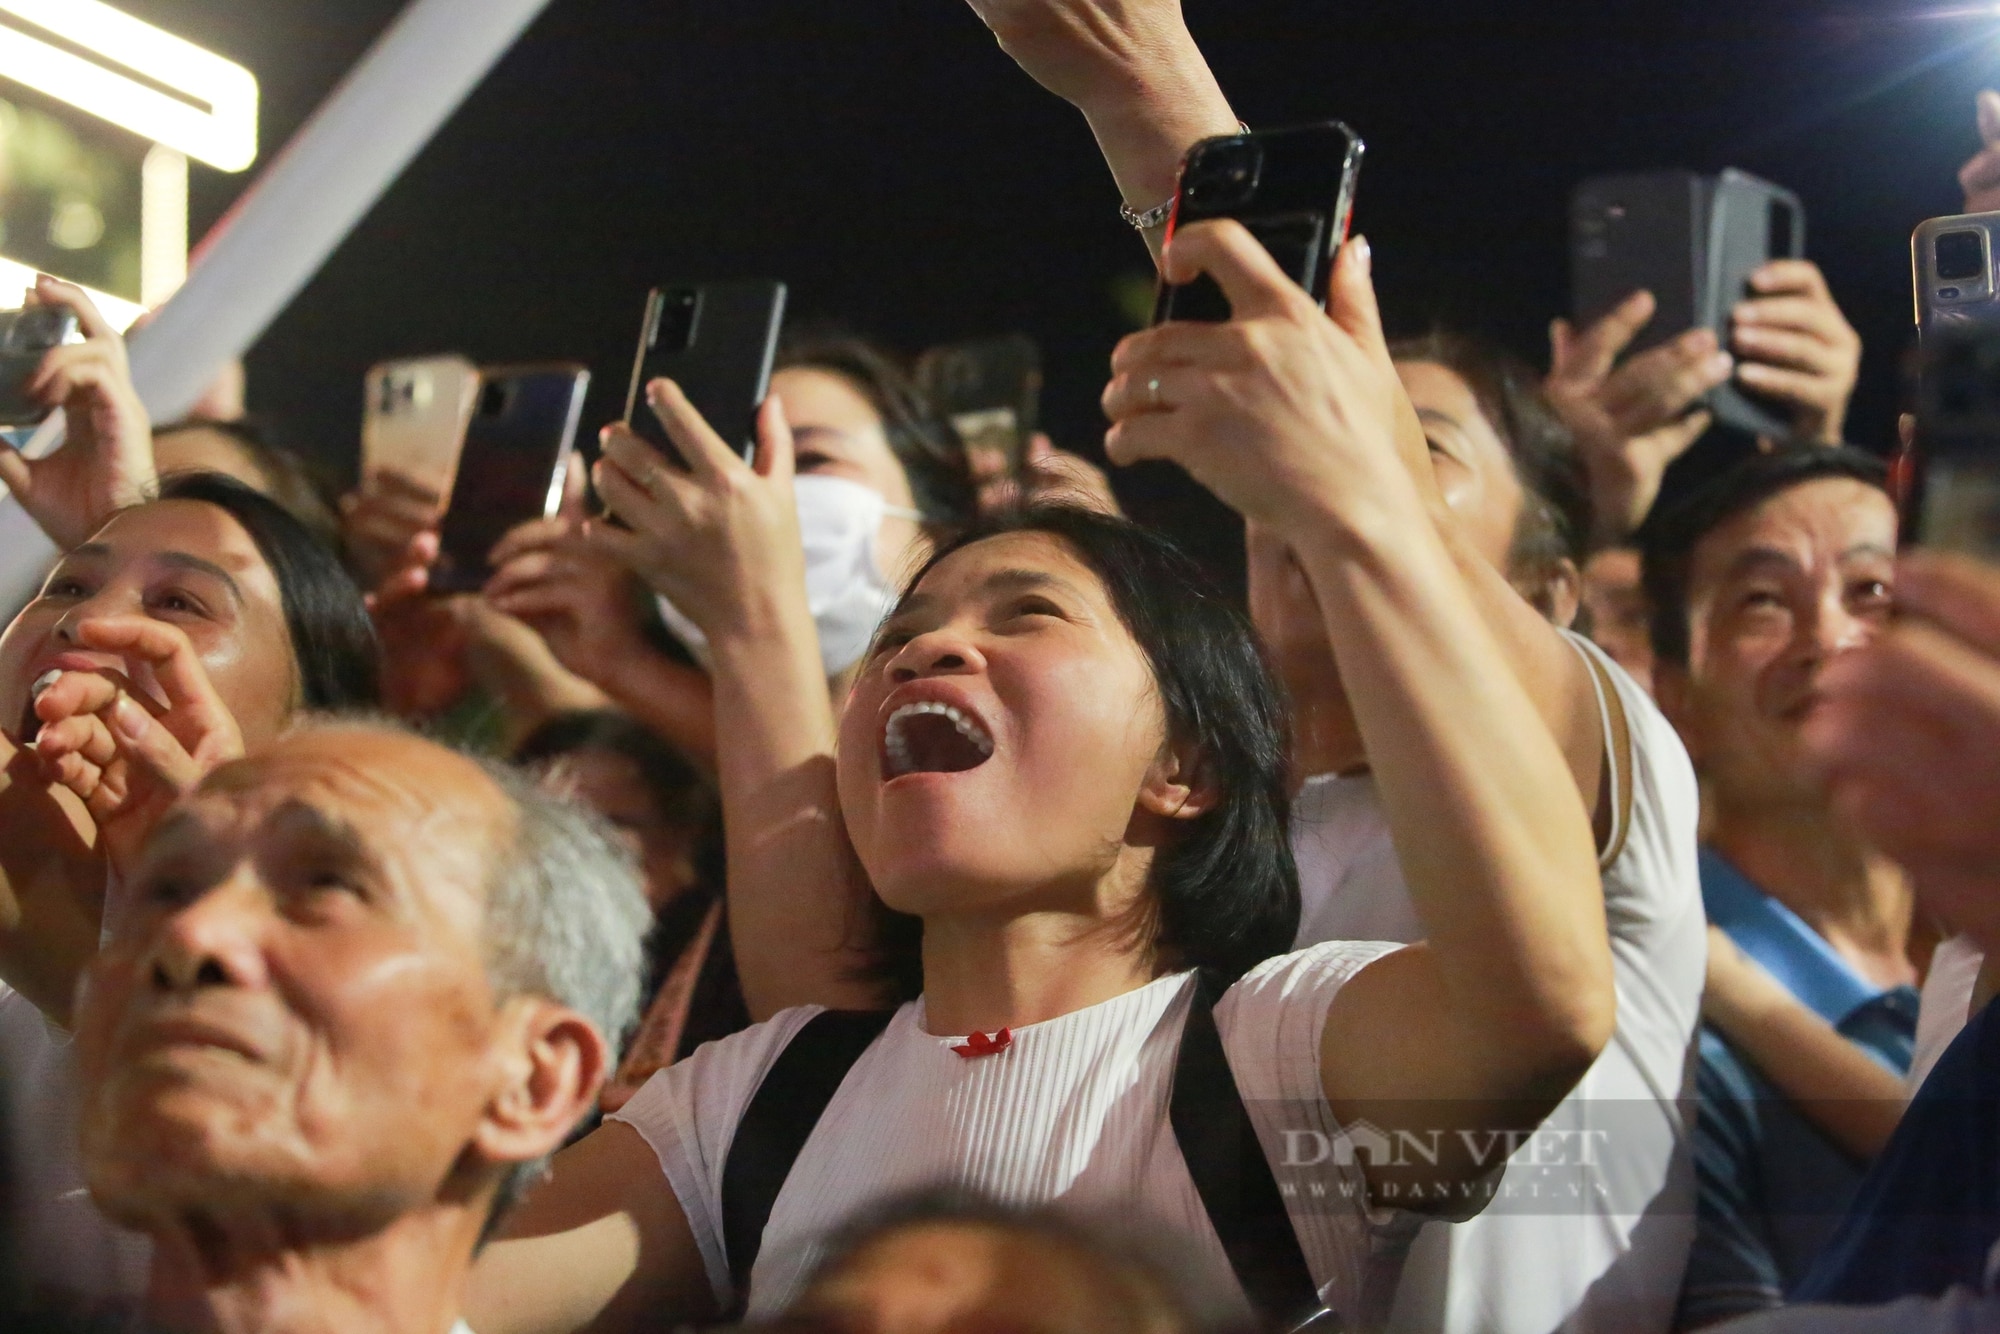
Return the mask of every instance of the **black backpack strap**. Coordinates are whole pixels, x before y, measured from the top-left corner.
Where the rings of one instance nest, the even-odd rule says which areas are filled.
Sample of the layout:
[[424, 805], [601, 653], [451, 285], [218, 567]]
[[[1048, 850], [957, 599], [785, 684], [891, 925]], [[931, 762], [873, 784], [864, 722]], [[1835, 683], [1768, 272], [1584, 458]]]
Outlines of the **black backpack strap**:
[[1177, 1057], [1170, 1102], [1170, 1117], [1175, 1137], [1209, 1219], [1248, 1298], [1259, 1312], [1289, 1328], [1319, 1309], [1318, 1294], [1279, 1189], [1238, 1090], [1212, 1013], [1225, 988], [1205, 972], [1199, 974]]
[[825, 1011], [813, 1017], [794, 1035], [767, 1072], [737, 1126], [725, 1160], [721, 1194], [723, 1238], [739, 1315], [747, 1304], [751, 1274], [776, 1199], [805, 1143], [852, 1066], [887, 1026], [894, 1012]]

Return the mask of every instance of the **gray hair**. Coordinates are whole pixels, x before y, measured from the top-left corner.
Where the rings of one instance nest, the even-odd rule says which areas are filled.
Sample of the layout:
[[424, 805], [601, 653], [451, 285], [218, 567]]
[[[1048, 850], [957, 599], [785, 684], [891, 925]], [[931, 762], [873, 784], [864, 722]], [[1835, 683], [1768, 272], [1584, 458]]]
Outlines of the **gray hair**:
[[[578, 1012], [597, 1028], [615, 1056], [638, 1017], [645, 966], [644, 945], [653, 921], [636, 862], [595, 811], [544, 790], [522, 771], [418, 732], [396, 719], [373, 714], [339, 714], [301, 718], [298, 728], [353, 728], [390, 732], [441, 746], [474, 764], [506, 797], [515, 823], [510, 846], [495, 850], [483, 922], [488, 976], [500, 997], [542, 996]], [[515, 1165], [504, 1177], [491, 1219], [496, 1220], [544, 1171], [546, 1159]]]
[[[482, 756], [469, 756], [509, 799], [515, 819], [512, 846], [502, 851], [488, 892], [485, 923], [489, 975], [503, 996], [535, 995], [549, 998], [585, 1016], [606, 1039], [614, 1059], [638, 1017], [645, 964], [644, 942], [653, 922], [636, 862], [599, 815], [578, 803], [546, 792], [524, 773]], [[506, 1177], [494, 1210], [495, 1219], [544, 1174], [545, 1159], [516, 1165]]]

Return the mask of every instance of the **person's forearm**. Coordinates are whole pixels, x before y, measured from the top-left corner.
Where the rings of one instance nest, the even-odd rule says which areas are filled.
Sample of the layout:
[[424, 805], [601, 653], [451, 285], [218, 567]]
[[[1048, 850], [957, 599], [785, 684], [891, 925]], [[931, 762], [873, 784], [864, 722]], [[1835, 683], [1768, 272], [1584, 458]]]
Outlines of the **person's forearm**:
[[[1172, 199], [1177, 188], [1180, 164], [1188, 149], [1204, 138], [1235, 133], [1240, 122], [1191, 37], [1104, 88], [1101, 96], [1081, 107], [1125, 203], [1140, 212]], [[1142, 233], [1156, 259], [1165, 236], [1164, 226]]]
[[592, 683], [652, 732], [676, 747], [705, 773], [714, 775], [717, 763], [714, 691], [706, 674], [651, 649], [626, 654], [596, 673]]
[[1719, 997], [1712, 985], [1703, 1012], [1805, 1116], [1854, 1156], [1867, 1161], [1878, 1155], [1898, 1123], [1907, 1102], [1902, 1080], [1863, 1052], [1828, 1023], [1772, 982], [1769, 997]]
[[737, 628], [711, 637], [717, 765], [724, 810], [730, 928], [743, 993], [752, 1018], [760, 1020], [794, 1005], [819, 1004], [834, 1008], [869, 1008], [881, 1000], [859, 974], [868, 957], [866, 889], [852, 873], [853, 857], [840, 813], [834, 760], [836, 725], [814, 627], [801, 588], [797, 597], [775, 597], [748, 611]]
[[1419, 498], [1379, 509], [1361, 526], [1332, 518], [1295, 545], [1322, 610], [1409, 890], [1442, 982], [1440, 1049], [1420, 1059], [1426, 1097], [1522, 1097], [1544, 1077], [1556, 1085], [1581, 1073], [1609, 1035], [1614, 1002], [1603, 900], [1590, 826], [1569, 766], [1483, 615], [1445, 544], [1422, 520]]

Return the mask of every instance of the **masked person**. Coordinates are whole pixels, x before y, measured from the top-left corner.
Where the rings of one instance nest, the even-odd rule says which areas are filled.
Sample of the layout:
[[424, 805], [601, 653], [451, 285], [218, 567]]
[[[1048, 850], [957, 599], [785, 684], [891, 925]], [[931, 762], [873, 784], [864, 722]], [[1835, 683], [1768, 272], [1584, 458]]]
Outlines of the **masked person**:
[[[805, 556], [801, 574], [812, 609], [824, 675], [837, 691], [856, 665], [927, 532], [941, 532], [972, 517], [976, 494], [961, 440], [886, 355], [858, 339], [824, 336], [793, 341], [782, 353], [770, 388], [791, 421], [798, 449], [797, 521]], [[667, 596], [657, 602], [662, 619], [701, 666], [676, 661], [646, 637], [637, 605], [644, 589], [663, 591], [671, 582], [641, 545], [604, 530], [587, 540], [574, 520], [523, 526], [499, 546], [487, 598], [496, 609], [524, 620], [542, 634], [563, 664], [706, 768], [714, 763], [713, 698], [706, 671], [710, 653], [700, 628]]]
[[161, 1328], [259, 1334], [366, 1329], [444, 1334], [458, 1325], [466, 1274], [483, 1235], [590, 1107], [610, 1064], [610, 1037], [630, 1024], [636, 1005], [645, 907], [632, 863], [581, 809], [545, 796], [525, 777], [376, 724], [312, 723], [212, 773], [155, 827], [132, 874], [130, 903], [86, 973], [77, 1013], [83, 1159], [92, 1196], [106, 1212], [155, 1242], [147, 1315]]

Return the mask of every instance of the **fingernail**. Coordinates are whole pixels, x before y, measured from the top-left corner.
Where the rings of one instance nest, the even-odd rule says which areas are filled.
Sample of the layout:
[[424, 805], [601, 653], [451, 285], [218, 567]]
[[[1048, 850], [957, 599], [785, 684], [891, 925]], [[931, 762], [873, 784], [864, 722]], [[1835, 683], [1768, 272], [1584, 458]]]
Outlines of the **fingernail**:
[[1731, 373], [1734, 367], [1734, 359], [1726, 352], [1718, 352], [1708, 360], [1707, 367], [1711, 375], [1725, 376]]
[[62, 674], [60, 669], [52, 669], [39, 676], [31, 686], [31, 700], [36, 700], [59, 680]]
[[128, 696], [120, 695], [113, 708], [113, 723], [120, 734], [129, 740], [135, 740], [144, 732], [147, 721], [147, 713]]
[[1372, 274], [1372, 248], [1366, 235], [1355, 235], [1349, 243], [1355, 253], [1355, 262], [1363, 274]]

